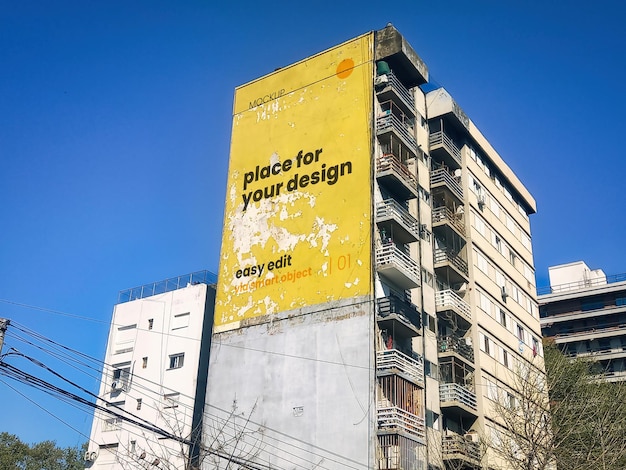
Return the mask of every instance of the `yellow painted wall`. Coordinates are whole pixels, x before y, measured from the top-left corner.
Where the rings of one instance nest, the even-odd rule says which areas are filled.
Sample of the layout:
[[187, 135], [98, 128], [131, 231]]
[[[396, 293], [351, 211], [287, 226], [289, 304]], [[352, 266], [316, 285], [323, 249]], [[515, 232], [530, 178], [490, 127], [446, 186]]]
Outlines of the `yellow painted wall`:
[[216, 327], [259, 316], [367, 294], [371, 292], [371, 163], [373, 75], [373, 34], [367, 34], [238, 88], [235, 95], [232, 137], [215, 317]]

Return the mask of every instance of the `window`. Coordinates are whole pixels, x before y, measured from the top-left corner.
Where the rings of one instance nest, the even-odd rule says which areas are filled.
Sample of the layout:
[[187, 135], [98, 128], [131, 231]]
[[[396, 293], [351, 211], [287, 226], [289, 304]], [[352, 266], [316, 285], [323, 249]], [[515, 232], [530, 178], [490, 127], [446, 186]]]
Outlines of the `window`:
[[520, 341], [524, 341], [524, 336], [525, 338], [523, 327], [518, 324], [517, 327], [517, 336]]
[[136, 408], [137, 410], [141, 410], [142, 404], [142, 399], [140, 398], [137, 399], [137, 404]]
[[433, 429], [438, 430], [439, 428], [439, 414], [432, 411], [433, 410], [426, 409], [426, 426]]
[[499, 321], [502, 326], [506, 328], [508, 328], [507, 314], [501, 308], [499, 311]]
[[110, 418], [103, 421], [102, 431], [106, 432], [111, 431], [119, 430], [121, 428], [122, 420], [121, 418], [117, 417], [112, 417], [114, 418]]
[[149, 319], [148, 322], [148, 329], [151, 330], [153, 329], [154, 321], [154, 319]]
[[184, 353], [177, 353], [179, 354], [170, 355], [169, 358], [169, 369], [173, 369], [182, 368], [184, 363]]
[[180, 393], [175, 392], [175, 393], [164, 394], [164, 408], [174, 408], [178, 407], [179, 402], [180, 398]]
[[148, 362], [148, 357], [143, 357], [142, 360], [142, 367], [143, 369], [147, 368]]
[[505, 367], [510, 368], [509, 354], [507, 350], [502, 349], [502, 363]]
[[430, 361], [429, 360], [425, 360], [424, 367], [425, 371], [425, 375], [434, 379], [438, 380], [439, 378], [438, 366]]
[[130, 380], [130, 363], [128, 362], [122, 364], [114, 365], [113, 377], [112, 380], [111, 387], [113, 391], [123, 390], [127, 392]]
[[184, 328], [189, 326], [190, 313], [182, 313], [184, 314], [175, 315], [173, 318], [172, 324], [172, 328], [170, 329], [174, 330]]

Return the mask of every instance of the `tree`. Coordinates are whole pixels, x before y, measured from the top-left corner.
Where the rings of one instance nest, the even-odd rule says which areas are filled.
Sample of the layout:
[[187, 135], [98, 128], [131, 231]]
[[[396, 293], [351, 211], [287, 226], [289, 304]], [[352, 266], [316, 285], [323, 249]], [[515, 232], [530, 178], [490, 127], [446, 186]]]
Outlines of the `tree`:
[[45, 441], [31, 445], [22, 442], [17, 436], [4, 432], [0, 433], [0, 467], [4, 470], [80, 470], [84, 468], [83, 456], [86, 446], [76, 447], [68, 447], [64, 448], [58, 447], [54, 441]]
[[626, 404], [621, 398], [626, 390], [626, 384], [607, 383], [599, 380], [597, 365], [590, 361], [566, 358], [554, 344], [545, 344], [544, 355], [547, 376], [543, 373], [538, 360], [534, 362], [521, 361], [511, 377], [511, 390], [500, 390], [493, 406], [494, 417], [499, 426], [495, 434], [485, 436], [486, 444], [508, 470], [537, 470], [586, 468], [604, 470], [623, 470], [626, 466]]

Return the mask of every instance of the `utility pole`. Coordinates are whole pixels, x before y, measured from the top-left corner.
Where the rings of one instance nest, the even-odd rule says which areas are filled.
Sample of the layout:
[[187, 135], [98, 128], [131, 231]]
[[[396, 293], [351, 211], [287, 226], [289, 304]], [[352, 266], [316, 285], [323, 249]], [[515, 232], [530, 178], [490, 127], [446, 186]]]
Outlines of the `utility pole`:
[[2, 351], [5, 333], [10, 323], [9, 319], [0, 318], [0, 356], [2, 352]]

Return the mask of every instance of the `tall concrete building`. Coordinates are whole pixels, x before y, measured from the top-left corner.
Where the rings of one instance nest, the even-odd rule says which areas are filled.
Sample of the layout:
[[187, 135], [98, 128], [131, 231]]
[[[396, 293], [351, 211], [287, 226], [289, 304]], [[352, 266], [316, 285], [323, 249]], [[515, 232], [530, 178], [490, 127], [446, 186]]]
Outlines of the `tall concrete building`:
[[215, 295], [215, 275], [204, 270], [120, 292], [119, 302], [114, 308], [94, 418], [85, 460], [86, 467], [95, 470], [116, 470], [144, 468], [170, 470], [198, 467], [202, 442], [203, 415]]
[[541, 324], [543, 335], [551, 339], [568, 356], [592, 359], [598, 362], [598, 372], [607, 381], [626, 381], [626, 278], [624, 274], [608, 276], [600, 269], [592, 270], [582, 261], [549, 267], [550, 287], [540, 291], [539, 302]]
[[[534, 199], [505, 162], [445, 89], [431, 86], [427, 67], [399, 31], [390, 25], [288, 66], [240, 87], [235, 92], [229, 174], [206, 407], [210, 452], [218, 449], [254, 468], [398, 469], [495, 467], [497, 457], [483, 450], [477, 440], [487, 437], [497, 440], [503, 425], [494, 414], [493, 402], [504, 394], [515, 399], [514, 374], [520, 365], [533, 362], [542, 370], [539, 316], [537, 308], [529, 217], [536, 209]], [[227, 468], [226, 460], [209, 455], [204, 468]]]

